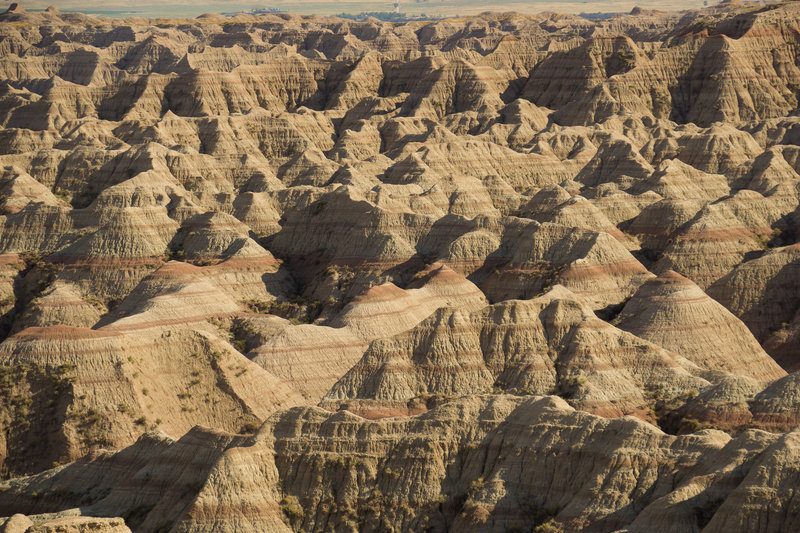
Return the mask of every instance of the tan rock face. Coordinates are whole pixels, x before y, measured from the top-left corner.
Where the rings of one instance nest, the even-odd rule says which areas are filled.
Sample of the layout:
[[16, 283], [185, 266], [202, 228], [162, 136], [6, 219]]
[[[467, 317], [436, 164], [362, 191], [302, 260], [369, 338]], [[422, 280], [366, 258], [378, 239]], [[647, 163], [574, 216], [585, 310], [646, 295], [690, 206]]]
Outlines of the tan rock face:
[[[558, 391], [582, 409], [605, 414], [620, 414], [646, 410], [650, 392], [661, 398], [678, 396], [687, 391], [708, 386], [706, 381], [693, 376], [682, 367], [673, 355], [623, 332], [596, 318], [586, 303], [562, 287], [558, 286], [541, 297], [526, 301], [507, 301], [470, 314], [457, 309], [442, 309], [412, 330], [393, 338], [374, 342], [361, 360], [331, 390], [326, 399], [341, 401], [364, 399], [400, 403], [426, 399], [433, 395], [458, 396], [471, 392], [496, 389], [516, 391], [522, 394], [544, 394]], [[783, 374], [773, 362], [778, 376]]]
[[[723, 511], [734, 502], [747, 501], [748, 516], [775, 516], [791, 506], [791, 483], [797, 467], [786, 460], [793, 455], [794, 432], [781, 437], [752, 429], [736, 437], [714, 430], [679, 437], [667, 435], [647, 423], [629, 417], [610, 420], [573, 410], [561, 399], [497, 395], [464, 397], [419, 416], [368, 421], [346, 412], [333, 414], [317, 408], [296, 408], [272, 416], [256, 435], [247, 439], [196, 429], [175, 443], [148, 434], [127, 450], [90, 459], [72, 466], [9, 482], [0, 500], [0, 506], [45, 511], [58, 506], [35, 501], [31, 495], [38, 490], [47, 495], [53, 486], [97, 487], [83, 509], [90, 513], [127, 514], [136, 528], [149, 530], [156, 519], [168, 521], [180, 531], [284, 531], [313, 528], [321, 522], [348, 528], [364, 524], [395, 532], [423, 525], [467, 531], [492, 531], [553, 520], [563, 528], [648, 530], [669, 516], [667, 531], [682, 531], [722, 522], [719, 530], [748, 522], [742, 510]], [[768, 475], [778, 475], [782, 486], [774, 494], [756, 490]], [[615, 498], [599, 498], [613, 484]], [[76, 496], [66, 495], [63, 504], [69, 506]], [[520, 469], [537, 473], [520, 478]], [[204, 484], [192, 485], [196, 479], [208, 479]]]
[[744, 324], [690, 281], [673, 271], [669, 271], [645, 283], [627, 303], [615, 320], [617, 326], [685, 357], [699, 366], [716, 371], [723, 370], [730, 373], [750, 377], [763, 382], [768, 382], [781, 377], [785, 373], [763, 350]]
[[0, 516], [0, 531], [60, 532], [343, 531], [726, 531], [797, 531], [795, 428], [800, 421], [800, 244], [800, 68], [800, 3], [728, 3], [673, 14], [642, 9], [595, 20], [571, 15], [498, 13], [405, 23], [274, 14], [204, 15], [193, 20], [102, 17], [14, 6], [0, 15]]

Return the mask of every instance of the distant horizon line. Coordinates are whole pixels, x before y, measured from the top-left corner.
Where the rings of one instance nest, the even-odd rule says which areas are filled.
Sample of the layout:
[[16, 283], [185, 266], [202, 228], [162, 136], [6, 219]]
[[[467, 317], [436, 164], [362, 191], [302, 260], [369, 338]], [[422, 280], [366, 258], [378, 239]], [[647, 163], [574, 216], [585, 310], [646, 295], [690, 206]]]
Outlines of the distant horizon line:
[[[483, 6], [470, 3], [453, 2], [443, 6], [441, 1], [432, 0], [433, 5], [417, 1], [401, 3], [399, 12], [392, 9], [393, 2], [372, 4], [356, 1], [329, 2], [319, 1], [289, 3], [278, 0], [277, 4], [256, 6], [246, 3], [237, 6], [213, 1], [189, 4], [167, 3], [155, 5], [120, 6], [116, 5], [100, 6], [83, 5], [55, 6], [60, 12], [120, 18], [131, 17], [154, 18], [195, 18], [204, 14], [214, 14], [229, 18], [239, 15], [282, 14], [294, 14], [304, 16], [334, 17], [344, 15], [348, 18], [375, 14], [398, 15], [402, 18], [436, 20], [476, 16], [483, 13], [517, 13], [528, 16], [549, 13], [559, 13], [579, 16], [590, 19], [600, 19], [627, 13], [637, 7], [647, 11], [678, 12], [707, 8], [718, 4], [716, 0], [688, 0], [673, 2], [657, 2], [653, 0], [633, 0], [629, 1], [609, 0], [604, 2], [543, 0], [522, 1], [512, 0], [505, 4], [496, 5], [494, 9], [487, 9]], [[47, 7], [45, 1], [25, 2], [6, 0], [7, 5], [19, 4], [24, 10], [33, 13], [44, 12]], [[772, 3], [764, 0], [756, 0], [748, 3]]]

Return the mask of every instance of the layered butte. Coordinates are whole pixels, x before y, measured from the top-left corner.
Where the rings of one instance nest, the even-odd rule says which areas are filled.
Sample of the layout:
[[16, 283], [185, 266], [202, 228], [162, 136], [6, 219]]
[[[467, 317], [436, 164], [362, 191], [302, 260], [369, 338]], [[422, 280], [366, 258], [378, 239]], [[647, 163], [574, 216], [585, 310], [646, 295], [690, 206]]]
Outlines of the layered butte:
[[327, 531], [768, 533], [800, 530], [795, 494], [800, 470], [800, 154], [800, 4], [726, 2], [717, 6], [674, 13], [641, 10], [589, 19], [573, 15], [493, 13], [455, 19], [390, 22], [273, 13], [184, 19], [107, 18], [14, 6], [0, 15], [0, 516], [0, 533], [251, 532]]

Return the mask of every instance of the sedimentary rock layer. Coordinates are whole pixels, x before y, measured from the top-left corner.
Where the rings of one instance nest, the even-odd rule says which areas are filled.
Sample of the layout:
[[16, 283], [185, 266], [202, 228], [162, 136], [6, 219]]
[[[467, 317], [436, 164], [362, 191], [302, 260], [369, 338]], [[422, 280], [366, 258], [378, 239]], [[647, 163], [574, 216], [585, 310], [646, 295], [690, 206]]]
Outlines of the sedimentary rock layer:
[[570, 15], [494, 13], [456, 19], [395, 22], [271, 14], [206, 15], [190, 20], [102, 17], [15, 6], [0, 15], [0, 480], [0, 532], [396, 531], [715, 531], [774, 532], [800, 529], [794, 498], [800, 402], [800, 285], [797, 280], [800, 197], [800, 6], [796, 3], [729, 3], [674, 13], [642, 10], [593, 19]]

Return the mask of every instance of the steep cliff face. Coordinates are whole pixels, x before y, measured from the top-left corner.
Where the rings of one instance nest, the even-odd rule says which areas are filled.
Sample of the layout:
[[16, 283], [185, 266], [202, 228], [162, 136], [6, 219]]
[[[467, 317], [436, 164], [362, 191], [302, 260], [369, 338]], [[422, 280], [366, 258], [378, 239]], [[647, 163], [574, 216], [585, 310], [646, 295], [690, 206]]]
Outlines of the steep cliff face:
[[115, 19], [17, 7], [0, 14], [0, 480], [0, 532], [403, 531], [734, 531], [795, 531], [796, 427], [800, 419], [800, 285], [797, 277], [800, 200], [800, 4], [732, 3], [675, 14], [642, 9], [597, 20], [552, 13], [531, 16], [509, 13], [405, 23], [274, 14], [200, 17], [193, 20]]

